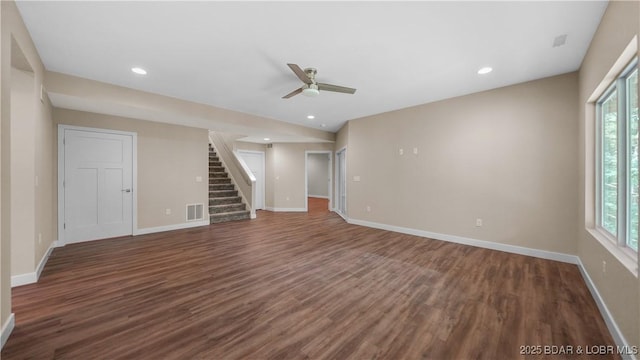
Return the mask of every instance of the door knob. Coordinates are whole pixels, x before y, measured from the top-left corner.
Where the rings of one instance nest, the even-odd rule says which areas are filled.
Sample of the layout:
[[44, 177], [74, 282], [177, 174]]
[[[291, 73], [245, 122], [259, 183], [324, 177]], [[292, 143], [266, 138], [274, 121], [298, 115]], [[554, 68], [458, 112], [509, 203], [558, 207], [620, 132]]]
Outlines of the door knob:
[[131, 189], [123, 189], [122, 192], [125, 192], [130, 193], [131, 191]]

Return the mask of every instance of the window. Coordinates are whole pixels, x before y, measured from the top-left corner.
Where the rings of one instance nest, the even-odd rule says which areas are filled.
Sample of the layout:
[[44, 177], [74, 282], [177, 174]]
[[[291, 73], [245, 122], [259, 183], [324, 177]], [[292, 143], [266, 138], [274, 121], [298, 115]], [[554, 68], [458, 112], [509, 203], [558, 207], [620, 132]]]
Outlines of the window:
[[638, 133], [639, 129], [638, 106], [638, 70], [637, 59], [631, 62], [611, 86], [597, 101], [598, 126], [599, 134], [598, 158], [597, 224], [599, 229], [618, 246], [634, 256], [638, 251], [638, 231], [640, 211], [638, 200], [639, 170], [638, 148], [639, 142]]

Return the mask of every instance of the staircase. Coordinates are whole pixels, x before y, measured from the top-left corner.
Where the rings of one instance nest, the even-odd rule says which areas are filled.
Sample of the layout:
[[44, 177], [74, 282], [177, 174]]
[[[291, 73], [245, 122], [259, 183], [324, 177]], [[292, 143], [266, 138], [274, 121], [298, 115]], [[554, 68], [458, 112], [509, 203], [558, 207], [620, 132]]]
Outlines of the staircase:
[[243, 202], [236, 189], [211, 145], [209, 145], [209, 211], [211, 224], [237, 220], [250, 219], [250, 211], [246, 210], [246, 206]]

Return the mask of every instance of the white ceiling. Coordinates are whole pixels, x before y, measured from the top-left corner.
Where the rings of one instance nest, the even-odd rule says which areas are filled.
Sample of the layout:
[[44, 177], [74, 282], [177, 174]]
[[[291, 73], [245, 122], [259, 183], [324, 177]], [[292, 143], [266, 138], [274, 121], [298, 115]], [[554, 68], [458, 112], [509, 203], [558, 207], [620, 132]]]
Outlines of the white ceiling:
[[[443, 99], [573, 71], [578, 69], [607, 5], [604, 1], [530, 2], [169, 2], [159, 1], [125, 2], [43, 2], [19, 1], [17, 5], [47, 69], [67, 74], [335, 132], [348, 120]], [[285, 101], [280, 97], [301, 86], [300, 82], [287, 66], [288, 62], [318, 69], [317, 81], [358, 88], [354, 95], [324, 92], [314, 99], [299, 95]], [[567, 34], [566, 45], [553, 48], [554, 37]], [[148, 76], [135, 75], [130, 70], [134, 65], [147, 69]], [[481, 76], [475, 72], [482, 66], [493, 66], [494, 72]], [[307, 120], [308, 113], [316, 116], [314, 120]]]

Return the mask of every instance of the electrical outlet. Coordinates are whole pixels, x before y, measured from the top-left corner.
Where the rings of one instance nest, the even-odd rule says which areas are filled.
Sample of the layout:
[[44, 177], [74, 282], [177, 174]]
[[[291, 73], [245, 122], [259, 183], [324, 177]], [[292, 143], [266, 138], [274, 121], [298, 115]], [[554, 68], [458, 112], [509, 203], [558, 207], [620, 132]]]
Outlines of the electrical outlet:
[[354, 177], [353, 175], [353, 180], [354, 182], [358, 182], [361, 181], [360, 176], [356, 175]]
[[481, 218], [477, 218], [476, 221], [476, 227], [480, 227], [484, 224], [483, 223]]
[[290, 198], [288, 195], [286, 198], [286, 201], [289, 201], [290, 199]]
[[415, 147], [413, 149], [413, 154], [416, 155], [418, 154], [418, 149], [419, 148]]
[[403, 155], [404, 153], [404, 152], [403, 148], [400, 148], [399, 151], [399, 155]]
[[196, 176], [196, 182], [202, 182], [203, 180], [202, 176]]
[[371, 212], [371, 207], [369, 206], [367, 206], [366, 209], [367, 212]]
[[165, 215], [171, 215], [171, 210], [170, 208], [166, 208], [165, 211]]

